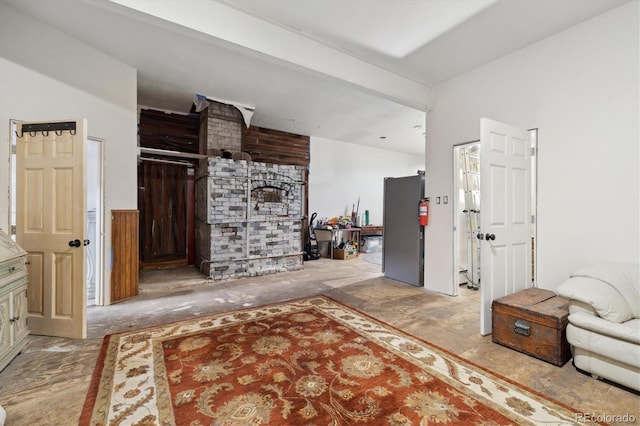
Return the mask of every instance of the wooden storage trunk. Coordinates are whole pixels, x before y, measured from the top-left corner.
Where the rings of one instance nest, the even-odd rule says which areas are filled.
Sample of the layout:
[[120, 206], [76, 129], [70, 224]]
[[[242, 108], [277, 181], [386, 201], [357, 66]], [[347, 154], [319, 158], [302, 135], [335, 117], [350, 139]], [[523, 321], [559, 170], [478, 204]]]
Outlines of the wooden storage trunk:
[[492, 341], [543, 360], [558, 366], [565, 364], [571, 357], [570, 347], [566, 337], [566, 327], [568, 320], [568, 300], [557, 295], [551, 291], [535, 288], [532, 288], [494, 300], [492, 304]]

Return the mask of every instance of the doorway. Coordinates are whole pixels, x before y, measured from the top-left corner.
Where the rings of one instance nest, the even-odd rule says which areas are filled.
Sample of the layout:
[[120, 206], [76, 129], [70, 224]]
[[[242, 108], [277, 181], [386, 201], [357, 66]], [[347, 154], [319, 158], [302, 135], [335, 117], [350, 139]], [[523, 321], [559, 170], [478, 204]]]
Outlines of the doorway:
[[[454, 224], [453, 251], [453, 268], [454, 295], [459, 295], [461, 289], [479, 290], [481, 285], [481, 269], [480, 246], [478, 238], [480, 227], [481, 175], [480, 171], [481, 151], [480, 140], [474, 140], [453, 146], [454, 194], [452, 206]], [[531, 271], [532, 283], [535, 283], [536, 253], [535, 249], [536, 225], [536, 193], [537, 149], [538, 129], [529, 129], [529, 134], [531, 146], [531, 217], [532, 230], [531, 241]]]
[[86, 237], [90, 242], [87, 248], [87, 306], [100, 305], [104, 304], [102, 272], [103, 268], [103, 203], [103, 140], [89, 136], [87, 141], [86, 174], [86, 196], [87, 210]]
[[465, 286], [469, 289], [478, 290], [480, 285], [480, 250], [477, 235], [480, 224], [480, 140], [454, 146], [454, 170], [456, 170], [456, 179], [453, 202], [454, 206], [455, 236], [454, 242], [456, 257], [454, 264], [457, 269], [456, 282], [459, 286]]

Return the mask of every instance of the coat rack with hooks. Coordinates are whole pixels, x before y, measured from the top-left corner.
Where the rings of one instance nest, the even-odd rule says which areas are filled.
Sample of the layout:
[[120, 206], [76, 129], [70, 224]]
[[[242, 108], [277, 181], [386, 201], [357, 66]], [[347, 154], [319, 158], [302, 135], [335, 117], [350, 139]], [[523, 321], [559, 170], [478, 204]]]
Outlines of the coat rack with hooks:
[[53, 131], [59, 136], [61, 136], [63, 132], [68, 130], [72, 135], [76, 135], [76, 124], [75, 120], [70, 122], [46, 123], [34, 123], [26, 124], [22, 125], [22, 132], [20, 135], [16, 130], [16, 136], [21, 139], [26, 131], [28, 133], [32, 136], [34, 136], [39, 132], [43, 133], [46, 136], [48, 136], [49, 132]]

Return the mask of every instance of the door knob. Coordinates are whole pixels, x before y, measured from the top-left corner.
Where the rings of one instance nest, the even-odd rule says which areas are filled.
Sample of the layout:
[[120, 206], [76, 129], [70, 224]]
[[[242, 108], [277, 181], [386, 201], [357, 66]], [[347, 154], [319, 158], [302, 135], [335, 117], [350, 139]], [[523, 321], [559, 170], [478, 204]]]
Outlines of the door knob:
[[80, 247], [81, 243], [81, 241], [77, 239], [70, 241], [69, 242], [69, 246], [72, 247]]
[[495, 240], [495, 235], [493, 234], [486, 234], [485, 236], [485, 240], [489, 241], [490, 240]]
[[482, 240], [484, 238], [484, 234], [480, 233], [477, 233], [477, 238], [478, 240]]

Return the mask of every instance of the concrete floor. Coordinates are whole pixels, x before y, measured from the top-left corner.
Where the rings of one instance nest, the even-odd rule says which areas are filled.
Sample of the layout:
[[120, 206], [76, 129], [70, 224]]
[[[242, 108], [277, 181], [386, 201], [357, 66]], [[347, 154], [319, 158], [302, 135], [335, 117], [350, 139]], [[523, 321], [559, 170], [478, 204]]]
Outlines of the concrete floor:
[[479, 365], [592, 416], [632, 415], [640, 423], [640, 398], [634, 394], [577, 372], [570, 362], [561, 368], [492, 343], [490, 336], [479, 336], [479, 293], [462, 286], [459, 297], [443, 296], [384, 278], [377, 264], [364, 261], [362, 257], [347, 261], [323, 259], [305, 263], [303, 270], [226, 282], [210, 282], [193, 268], [141, 272], [140, 295], [136, 298], [109, 306], [88, 308], [88, 339], [78, 340], [30, 335], [27, 348], [0, 373], [0, 404], [7, 410], [7, 425], [72, 425], [77, 424], [104, 334], [159, 324], [191, 317], [292, 299], [322, 293], [457, 354]]

